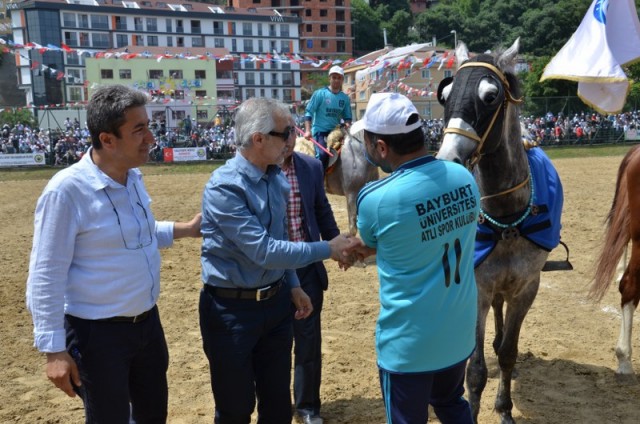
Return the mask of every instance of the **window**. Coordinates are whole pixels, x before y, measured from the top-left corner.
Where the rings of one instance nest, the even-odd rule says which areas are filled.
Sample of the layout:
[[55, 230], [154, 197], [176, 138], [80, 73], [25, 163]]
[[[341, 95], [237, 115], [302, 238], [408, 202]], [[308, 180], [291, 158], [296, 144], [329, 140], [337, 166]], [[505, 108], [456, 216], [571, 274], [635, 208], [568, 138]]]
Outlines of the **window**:
[[334, 20], [344, 22], [345, 20], [345, 13], [343, 10], [339, 10], [337, 11], [336, 12], [336, 19]]
[[141, 35], [134, 35], [133, 38], [133, 44], [139, 46], [143, 46], [144, 44], [144, 37]]
[[274, 24], [270, 24], [269, 27], [269, 31], [268, 35], [272, 37], [278, 36], [277, 35], [276, 30], [276, 26]]
[[244, 39], [243, 42], [243, 51], [246, 52], [253, 52], [253, 40], [251, 39]]
[[69, 46], [74, 46], [78, 45], [78, 41], [77, 34], [74, 32], [64, 32], [65, 43]]
[[173, 38], [174, 37], [168, 36], [167, 35], [166, 42], [167, 47], [173, 47]]
[[246, 92], [246, 99], [255, 97], [255, 94], [256, 92], [254, 88], [247, 88], [245, 92]]
[[138, 17], [134, 17], [134, 29], [137, 31], [144, 31], [142, 18]]
[[229, 35], [236, 35], [236, 24], [235, 22], [231, 22], [231, 34]]
[[222, 22], [213, 21], [213, 34], [216, 35], [224, 35]]
[[199, 98], [203, 98], [206, 97], [207, 94], [206, 90], [195, 90], [195, 96]]
[[179, 47], [184, 47], [184, 37], [177, 37], [177, 42], [176, 46]]
[[169, 32], [173, 32], [172, 27], [172, 20], [170, 19], [166, 19], [166, 31]]
[[283, 99], [281, 99], [285, 102], [291, 103], [293, 100], [293, 95], [292, 97], [293, 90], [291, 89], [283, 89]]
[[113, 69], [101, 69], [101, 78], [104, 79], [113, 79]]
[[255, 74], [252, 72], [246, 72], [245, 75], [245, 83], [248, 85], [255, 85]]
[[147, 31], [154, 31], [152, 32], [158, 31], [157, 18], [146, 18]]
[[306, 32], [311, 33], [312, 31], [312, 24], [306, 24]]
[[172, 97], [176, 100], [184, 100], [184, 90], [174, 90]]
[[325, 49], [328, 48], [329, 44], [327, 40], [321, 40], [321, 48]]
[[195, 70], [195, 78], [198, 79], [206, 79], [206, 70]]
[[63, 15], [63, 26], [74, 27], [76, 27], [76, 18], [75, 14], [71, 13], [64, 12]]
[[250, 23], [243, 23], [243, 35], [253, 35], [252, 26], [252, 24]]
[[110, 47], [109, 38], [108, 34], [104, 33], [92, 33], [92, 43], [93, 47], [107, 48]]
[[83, 47], [90, 47], [90, 42], [89, 33], [86, 33], [83, 32], [79, 33], [79, 45]]
[[169, 70], [169, 74], [171, 78], [178, 79], [183, 79], [183, 71], [181, 70]]
[[321, 24], [320, 27], [320, 32], [324, 32], [322, 33], [328, 32], [328, 25], [324, 24]]
[[454, 76], [453, 75], [452, 71], [450, 70], [445, 70], [444, 73], [444, 77], [442, 78], [446, 78]]
[[198, 109], [196, 115], [198, 120], [208, 120], [208, 111], [205, 109]]
[[67, 68], [65, 71], [67, 84], [83, 84], [83, 79], [81, 76], [81, 70], [79, 69], [75, 69]]
[[327, 17], [328, 15], [328, 10], [326, 9], [320, 9], [320, 17]]
[[[260, 73], [259, 76], [260, 85], [265, 85], [265, 75], [264, 73]], [[264, 92], [262, 89], [262, 94], [260, 95], [264, 96]]]
[[280, 36], [287, 37], [289, 37], [289, 25], [287, 24], [281, 24], [280, 27]]
[[224, 48], [224, 39], [222, 38], [214, 38], [214, 47], [219, 48]]
[[263, 28], [262, 23], [257, 23], [258, 35], [258, 36], [262, 36], [263, 34]]
[[191, 20], [191, 33], [200, 34], [201, 32], [201, 24], [200, 20]]
[[94, 29], [109, 29], [108, 16], [106, 15], [91, 15], [91, 27]]
[[159, 79], [163, 78], [163, 70], [149, 70], [149, 79]]
[[341, 40], [337, 40], [336, 43], [336, 48], [337, 52], [346, 52], [346, 45], [345, 41]]
[[290, 86], [294, 83], [293, 82], [292, 74], [287, 72], [282, 74], [282, 85], [286, 86]]
[[290, 45], [289, 41], [282, 40], [281, 43], [281, 47], [280, 52], [285, 53], [290, 53]]
[[157, 46], [159, 45], [159, 41], [158, 36], [152, 35], [148, 35], [147, 38], [147, 45], [150, 46]]
[[75, 87], [71, 86], [73, 87], [68, 87], [68, 101], [71, 102], [80, 102], [84, 100], [83, 97], [83, 87]]
[[204, 47], [204, 39], [201, 37], [192, 37], [191, 40], [191, 46], [194, 47]]
[[131, 70], [129, 69], [122, 69], [120, 70], [119, 71], [119, 78], [122, 79], [131, 79]]
[[82, 14], [78, 15], [78, 19], [79, 17], [78, 26], [81, 28], [89, 28], [89, 19], [88, 15], [84, 14]]
[[431, 77], [431, 73], [430, 69], [422, 69], [421, 71], [421, 75], [422, 79], [430, 79]]
[[278, 74], [276, 73], [271, 73], [271, 85], [279, 85], [278, 80]]
[[179, 33], [184, 33], [184, 29], [183, 22], [182, 20], [176, 20], [176, 32]]
[[312, 10], [310, 9], [306, 9], [305, 12], [305, 16], [310, 17], [312, 16]]
[[120, 16], [116, 16], [115, 19], [115, 29], [118, 30], [126, 30], [128, 29], [127, 25], [127, 21], [125, 17]]
[[237, 52], [237, 41], [236, 39], [232, 39], [232, 46], [231, 51], [233, 52]]
[[272, 96], [270, 96], [274, 99], [279, 99], [279, 90], [277, 89], [272, 89]]
[[255, 69], [255, 65], [253, 61], [248, 61], [244, 62], [244, 69]]
[[67, 60], [66, 64], [71, 65], [79, 65], [81, 64], [80, 57], [77, 53], [78, 52], [67, 52], [66, 54]]

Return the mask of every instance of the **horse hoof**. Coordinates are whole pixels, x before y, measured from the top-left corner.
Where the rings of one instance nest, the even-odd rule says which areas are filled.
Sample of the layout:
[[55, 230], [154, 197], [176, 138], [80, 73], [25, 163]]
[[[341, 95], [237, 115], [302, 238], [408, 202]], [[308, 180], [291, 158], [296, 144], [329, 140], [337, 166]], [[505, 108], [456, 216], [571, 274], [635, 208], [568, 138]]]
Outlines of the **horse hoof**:
[[615, 379], [618, 384], [627, 386], [634, 385], [638, 385], [639, 383], [637, 378], [635, 374], [626, 374], [616, 373], [615, 375]]
[[511, 415], [511, 413], [509, 412], [507, 413], [502, 413], [501, 416], [501, 424], [515, 424], [515, 421]]

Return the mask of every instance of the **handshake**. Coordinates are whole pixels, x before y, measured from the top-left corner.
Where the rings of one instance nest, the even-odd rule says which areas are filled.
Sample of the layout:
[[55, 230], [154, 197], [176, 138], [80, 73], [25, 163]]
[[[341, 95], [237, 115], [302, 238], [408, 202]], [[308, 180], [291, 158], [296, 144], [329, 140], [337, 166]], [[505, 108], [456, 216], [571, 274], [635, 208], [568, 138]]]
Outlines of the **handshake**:
[[341, 269], [346, 270], [350, 267], [357, 261], [362, 261], [367, 257], [375, 254], [377, 250], [367, 247], [362, 240], [357, 237], [346, 234], [340, 234], [328, 242], [331, 250], [331, 259], [332, 259], [338, 262]]

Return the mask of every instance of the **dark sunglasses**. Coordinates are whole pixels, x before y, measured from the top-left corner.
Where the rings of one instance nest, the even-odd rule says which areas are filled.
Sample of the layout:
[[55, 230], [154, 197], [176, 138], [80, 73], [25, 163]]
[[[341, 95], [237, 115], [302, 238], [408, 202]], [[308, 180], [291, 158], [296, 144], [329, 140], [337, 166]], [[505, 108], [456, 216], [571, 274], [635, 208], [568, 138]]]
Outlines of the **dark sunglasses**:
[[283, 132], [270, 131], [268, 134], [276, 137], [280, 137], [286, 142], [289, 138], [290, 137], [295, 134], [295, 128], [291, 126], [286, 126]]

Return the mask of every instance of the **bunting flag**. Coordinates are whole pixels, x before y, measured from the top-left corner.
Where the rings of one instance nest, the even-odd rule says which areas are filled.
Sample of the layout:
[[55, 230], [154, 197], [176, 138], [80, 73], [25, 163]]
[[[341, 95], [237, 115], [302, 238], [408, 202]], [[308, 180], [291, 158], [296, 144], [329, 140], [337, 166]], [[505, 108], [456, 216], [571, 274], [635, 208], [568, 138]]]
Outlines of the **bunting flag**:
[[619, 113], [624, 106], [630, 87], [629, 81], [622, 67], [636, 61], [640, 56], [640, 24], [633, 0], [594, 0], [578, 28], [569, 40], [547, 65], [540, 80], [555, 79], [564, 79], [578, 82], [578, 96], [587, 104], [601, 113]]

